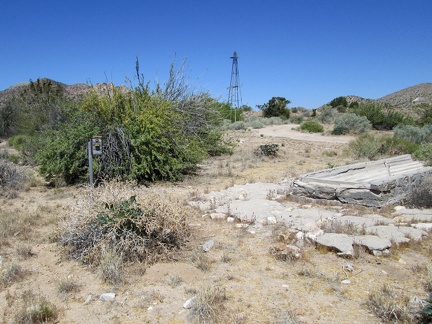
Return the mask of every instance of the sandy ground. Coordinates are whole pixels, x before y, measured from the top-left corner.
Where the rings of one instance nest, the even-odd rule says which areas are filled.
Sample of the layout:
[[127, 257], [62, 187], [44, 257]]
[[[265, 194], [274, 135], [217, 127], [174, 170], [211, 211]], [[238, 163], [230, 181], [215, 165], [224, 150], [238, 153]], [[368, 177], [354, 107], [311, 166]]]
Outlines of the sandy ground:
[[252, 130], [260, 135], [276, 137], [281, 137], [304, 141], [316, 142], [320, 142], [337, 143], [345, 144], [356, 138], [352, 136], [340, 136], [317, 133], [306, 133], [298, 131], [299, 125], [295, 124], [285, 124], [283, 125], [275, 125], [266, 127], [261, 129]]
[[[56, 242], [58, 223], [70, 213], [72, 207], [89, 198], [89, 189], [84, 187], [46, 188], [41, 184], [0, 198], [0, 216], [14, 215], [13, 219], [28, 218], [28, 226], [9, 235], [0, 231], [1, 274], [6, 273], [11, 265], [18, 265], [25, 270], [25, 275], [0, 286], [0, 314], [4, 323], [12, 323], [22, 308], [28, 291], [45, 298], [58, 308], [58, 323], [189, 323], [195, 321], [190, 309], [182, 308], [185, 302], [210, 285], [224, 290], [226, 298], [216, 317], [220, 322], [231, 323], [380, 323], [379, 319], [366, 306], [368, 295], [385, 284], [399, 296], [426, 298], [421, 270], [432, 261], [430, 255], [412, 246], [395, 251], [387, 258], [377, 257], [364, 253], [358, 259], [346, 260], [329, 251], [319, 250], [313, 244], [302, 247], [303, 258], [294, 262], [281, 261], [270, 252], [274, 246], [281, 243], [279, 234], [290, 236], [282, 227], [269, 225], [259, 232], [253, 233], [224, 220], [213, 220], [202, 212], [193, 218], [190, 225], [194, 231], [194, 237], [174, 261], [150, 266], [143, 264], [125, 264], [123, 268], [125, 280], [122, 284], [114, 285], [102, 281], [97, 269], [66, 258], [64, 251]], [[347, 143], [353, 138], [301, 133], [292, 129], [299, 125], [280, 125], [252, 131], [228, 134], [238, 142], [233, 156], [216, 157], [202, 164], [200, 174], [176, 184], [156, 184], [145, 190], [174, 194], [184, 200], [199, 199], [200, 195], [229, 188], [236, 185], [257, 182], [279, 183], [303, 173], [350, 162], [351, 158], [346, 153]], [[360, 207], [313, 203], [300, 201], [286, 201], [285, 208], [311, 208], [325, 212], [343, 212], [349, 215], [380, 212], [389, 217], [389, 213]], [[195, 254], [208, 240], [213, 240], [215, 246], [203, 256], [209, 266], [204, 270], [192, 261]], [[281, 146], [276, 158], [268, 158], [255, 154], [257, 146], [263, 143], [275, 143]], [[59, 294], [59, 284], [67, 279], [75, 282], [78, 288], [67, 294]], [[115, 301], [100, 301], [99, 295], [112, 291], [116, 294]], [[23, 243], [31, 246], [31, 255], [25, 258], [18, 252]], [[349, 263], [355, 270], [348, 274], [343, 268]], [[350, 284], [343, 284], [342, 280], [350, 280]]]

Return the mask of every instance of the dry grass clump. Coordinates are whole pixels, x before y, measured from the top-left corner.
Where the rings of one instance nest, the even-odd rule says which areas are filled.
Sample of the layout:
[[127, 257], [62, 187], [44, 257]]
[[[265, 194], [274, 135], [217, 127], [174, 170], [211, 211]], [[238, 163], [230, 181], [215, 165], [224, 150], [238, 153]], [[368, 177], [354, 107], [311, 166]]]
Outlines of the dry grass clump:
[[190, 319], [192, 323], [220, 323], [223, 321], [224, 313], [224, 303], [227, 299], [226, 297], [225, 290], [217, 285], [203, 284], [203, 286], [199, 289], [195, 298], [194, 297], [193, 306], [189, 315]]
[[141, 261], [152, 263], [157, 261], [169, 259], [175, 251], [183, 246], [191, 235], [189, 224], [189, 219], [192, 209], [168, 196], [147, 191], [141, 192], [129, 184], [114, 182], [105, 184], [95, 192], [93, 202], [80, 205], [66, 217], [59, 230], [59, 243], [63, 245], [70, 257], [87, 263], [96, 264], [100, 262], [103, 249], [108, 249], [119, 253], [123, 261]]
[[15, 263], [11, 263], [8, 267], [1, 272], [0, 279], [0, 286], [6, 287], [12, 285], [13, 283], [18, 281], [22, 279], [27, 275], [28, 271], [24, 270], [21, 266]]
[[29, 177], [27, 173], [26, 173], [21, 169], [17, 168], [17, 166], [11, 162], [4, 159], [0, 159], [0, 188], [5, 189], [11, 189], [18, 190], [23, 188], [24, 184], [28, 181]]
[[57, 307], [53, 304], [47, 301], [45, 297], [36, 295], [30, 291], [26, 291], [21, 295], [22, 304], [20, 309], [15, 316], [14, 322], [20, 324], [43, 323], [51, 323], [56, 322], [58, 316], [58, 312]]
[[32, 229], [36, 222], [36, 218], [30, 214], [24, 214], [20, 212], [6, 212], [0, 211], [0, 243], [2, 239], [7, 239], [11, 237], [20, 237], [25, 239], [29, 239]]
[[79, 290], [79, 285], [76, 281], [69, 277], [68, 278], [62, 279], [58, 282], [57, 286], [57, 290], [59, 294], [66, 295]]
[[398, 294], [391, 290], [388, 285], [385, 284], [379, 289], [369, 294], [366, 304], [371, 311], [383, 321], [386, 322], [409, 323], [413, 323], [415, 318], [414, 313], [409, 306], [409, 298], [401, 294]]
[[101, 251], [100, 259], [98, 261], [98, 269], [101, 277], [103, 281], [108, 282], [114, 284], [120, 284], [123, 280], [123, 266], [122, 253], [108, 248], [104, 246]]
[[19, 258], [23, 259], [27, 259], [33, 256], [32, 248], [31, 244], [22, 242], [18, 242], [15, 248], [15, 252]]

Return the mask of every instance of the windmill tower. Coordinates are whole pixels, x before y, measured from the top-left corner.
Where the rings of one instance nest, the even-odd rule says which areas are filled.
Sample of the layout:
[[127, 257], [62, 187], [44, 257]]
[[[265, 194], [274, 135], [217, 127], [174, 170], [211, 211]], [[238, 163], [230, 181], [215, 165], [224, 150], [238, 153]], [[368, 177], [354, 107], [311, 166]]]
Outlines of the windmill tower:
[[230, 84], [228, 98], [228, 102], [232, 108], [231, 113], [231, 119], [233, 118], [232, 113], [234, 113], [234, 121], [237, 121], [237, 112], [240, 108], [242, 99], [241, 100], [240, 82], [239, 78], [238, 61], [238, 57], [236, 51], [235, 51], [232, 57], [229, 57], [233, 60], [232, 65], [231, 79]]

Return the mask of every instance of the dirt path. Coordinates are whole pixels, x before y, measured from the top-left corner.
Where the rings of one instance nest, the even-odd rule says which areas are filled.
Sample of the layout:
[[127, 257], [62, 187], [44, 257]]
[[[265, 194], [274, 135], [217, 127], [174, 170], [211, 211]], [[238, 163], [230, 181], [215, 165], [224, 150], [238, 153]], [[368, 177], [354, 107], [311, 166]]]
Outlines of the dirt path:
[[282, 137], [305, 141], [319, 142], [338, 143], [345, 144], [356, 138], [353, 136], [340, 136], [330, 135], [318, 133], [306, 133], [295, 130], [300, 126], [296, 124], [285, 124], [283, 125], [278, 125], [268, 126], [264, 128], [260, 129], [252, 130], [260, 135], [276, 137]]

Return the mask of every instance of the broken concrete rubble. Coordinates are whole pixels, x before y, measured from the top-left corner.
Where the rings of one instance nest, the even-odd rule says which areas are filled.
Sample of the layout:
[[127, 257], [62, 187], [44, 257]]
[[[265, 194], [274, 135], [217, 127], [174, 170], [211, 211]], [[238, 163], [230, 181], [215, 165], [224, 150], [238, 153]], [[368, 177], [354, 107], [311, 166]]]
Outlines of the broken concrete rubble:
[[425, 176], [432, 173], [432, 167], [427, 167], [418, 161], [413, 161], [411, 155], [404, 155], [375, 161], [365, 162], [323, 170], [302, 175], [299, 179], [294, 181], [293, 193], [308, 196], [314, 198], [338, 200], [342, 202], [377, 207], [381, 207], [390, 204], [396, 204], [405, 198], [421, 181]]

